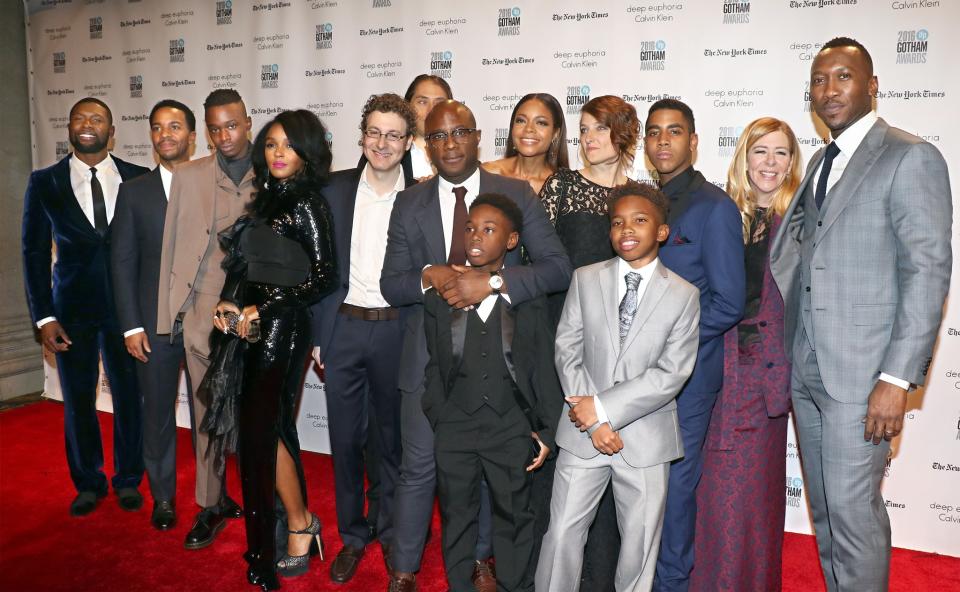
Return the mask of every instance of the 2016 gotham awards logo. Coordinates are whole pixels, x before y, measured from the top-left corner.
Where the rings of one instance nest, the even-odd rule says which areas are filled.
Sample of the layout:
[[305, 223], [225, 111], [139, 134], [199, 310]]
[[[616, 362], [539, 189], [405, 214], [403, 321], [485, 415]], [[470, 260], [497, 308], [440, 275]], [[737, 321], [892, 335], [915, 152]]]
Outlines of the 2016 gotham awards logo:
[[58, 161], [66, 157], [70, 153], [70, 149], [68, 141], [57, 141], [55, 148], [55, 159]]
[[519, 7], [499, 8], [498, 21], [498, 36], [513, 36], [520, 35], [521, 12]]
[[270, 64], [261, 66], [261, 88], [267, 89], [268, 88], [278, 88], [279, 84], [279, 66], [276, 64]]
[[737, 0], [723, 0], [723, 24], [742, 24], [750, 22], [750, 12], [751, 6], [749, 1]]
[[178, 62], [181, 63], [185, 61], [185, 45], [184, 40], [182, 38], [169, 41], [169, 54], [170, 62], [174, 63]]
[[802, 506], [803, 480], [801, 477], [793, 477], [788, 475], [786, 476], [785, 489], [785, 502], [787, 507], [799, 508]]
[[926, 63], [929, 34], [926, 29], [919, 29], [917, 30], [903, 30], [898, 32], [898, 38], [896, 48], [896, 64], [911, 64]]
[[316, 45], [316, 49], [331, 49], [333, 46], [333, 25], [330, 23], [325, 23], [316, 26], [316, 32], [315, 37]]
[[637, 56], [639, 60], [639, 70], [645, 71], [660, 70], [665, 70], [666, 52], [666, 43], [662, 40], [644, 41], [640, 42], [640, 50]]
[[66, 73], [66, 56], [65, 52], [53, 52], [53, 73]]
[[567, 114], [578, 114], [583, 106], [590, 100], [590, 87], [586, 85], [580, 85], [576, 86], [567, 86], [566, 109]]
[[500, 158], [504, 157], [509, 135], [509, 128], [496, 128], [495, 133], [494, 143], [495, 157]]
[[737, 142], [743, 130], [743, 127], [725, 126], [719, 127], [718, 142], [718, 156], [724, 157], [728, 157], [733, 155]]
[[445, 79], [452, 78], [453, 55], [451, 51], [447, 50], [445, 51], [439, 51], [431, 52], [430, 68], [431, 74]]
[[102, 39], [103, 35], [103, 21], [102, 17], [91, 17], [89, 20], [89, 27], [90, 39]]
[[392, 6], [391, 0], [372, 0], [372, 8], [381, 8], [388, 7]]
[[217, 0], [215, 5], [216, 7], [216, 15], [217, 25], [227, 25], [232, 24], [233, 9], [232, 6], [232, 0]]
[[142, 98], [143, 94], [143, 80], [142, 75], [129, 76], [129, 80], [130, 98]]

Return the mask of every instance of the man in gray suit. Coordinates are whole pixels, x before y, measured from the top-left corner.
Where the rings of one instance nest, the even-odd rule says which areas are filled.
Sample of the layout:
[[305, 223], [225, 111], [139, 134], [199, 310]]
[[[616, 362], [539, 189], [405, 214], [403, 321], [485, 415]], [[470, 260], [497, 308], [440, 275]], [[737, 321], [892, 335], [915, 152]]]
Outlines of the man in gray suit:
[[144, 462], [154, 503], [151, 522], [157, 530], [167, 530], [175, 524], [176, 460], [176, 406], [181, 365], [185, 361], [182, 336], [160, 338], [156, 333], [156, 325], [161, 249], [167, 202], [175, 166], [188, 161], [196, 138], [194, 114], [185, 104], [170, 99], [157, 102], [150, 114], [151, 139], [159, 164], [152, 172], [120, 184], [112, 230], [111, 268], [117, 313], [127, 352], [137, 360], [137, 376], [142, 396], [143, 448]]
[[536, 590], [543, 592], [574, 592], [580, 588], [583, 553], [588, 531], [608, 483], [612, 481], [621, 542], [614, 586], [618, 592], [651, 590], [664, 519], [670, 462], [684, 454], [675, 399], [694, 369], [699, 345], [700, 290], [664, 266], [658, 258], [658, 246], [670, 233], [665, 222], [670, 200], [652, 185], [629, 182], [611, 191], [609, 202], [612, 245], [619, 257], [576, 269], [557, 330], [555, 360], [563, 391], [571, 408], [557, 428], [556, 442], [560, 449], [556, 465], [548, 531], [542, 544], [536, 576]]
[[833, 141], [815, 154], [771, 248], [771, 270], [785, 300], [785, 346], [793, 361], [793, 402], [806, 487], [828, 592], [887, 590], [891, 544], [890, 529], [880, 485], [891, 439], [901, 433], [908, 389], [923, 383], [939, 325], [951, 268], [951, 198], [946, 164], [936, 147], [888, 124], [871, 110], [879, 86], [868, 51], [852, 38], [836, 38], [825, 44], [812, 63], [810, 85], [814, 111], [830, 130]]
[[[423, 294], [433, 286], [452, 307], [463, 308], [474, 305], [496, 291], [507, 296], [514, 305], [544, 294], [561, 291], [567, 288], [571, 272], [570, 261], [540, 202], [527, 183], [489, 173], [479, 168], [478, 150], [480, 137], [474, 116], [464, 104], [450, 100], [435, 106], [425, 122], [427, 147], [439, 175], [398, 193], [391, 216], [380, 286], [383, 297], [392, 306], [401, 307], [401, 316], [406, 328], [400, 359], [401, 423], [402, 455], [400, 479], [395, 492], [394, 544], [390, 548], [391, 591], [405, 592], [417, 589], [414, 573], [418, 570], [433, 508], [436, 483], [433, 431], [421, 407], [428, 356], [423, 319]], [[500, 193], [515, 201], [523, 214], [523, 232], [521, 242], [533, 263], [522, 266], [518, 248], [508, 253], [502, 273], [492, 274], [465, 267], [464, 233], [469, 206], [480, 193]]]

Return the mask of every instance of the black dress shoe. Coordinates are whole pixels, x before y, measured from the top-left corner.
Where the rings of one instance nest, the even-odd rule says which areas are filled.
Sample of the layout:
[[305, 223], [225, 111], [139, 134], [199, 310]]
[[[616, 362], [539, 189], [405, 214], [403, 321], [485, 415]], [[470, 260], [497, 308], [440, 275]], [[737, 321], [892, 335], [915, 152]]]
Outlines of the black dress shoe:
[[366, 549], [345, 545], [340, 551], [331, 565], [330, 572], [330, 577], [333, 582], [338, 583], [346, 583], [353, 577], [356, 572]]
[[224, 496], [224, 498], [220, 505], [219, 511], [222, 516], [233, 519], [238, 519], [243, 517], [243, 510], [239, 504], [238, 504], [228, 496]]
[[106, 496], [106, 492], [81, 491], [73, 501], [70, 506], [70, 515], [77, 517], [87, 515], [95, 509], [99, 500]]
[[184, 545], [186, 549], [200, 549], [208, 546], [212, 544], [217, 535], [226, 525], [226, 519], [213, 508], [205, 508], [199, 512], [193, 526], [187, 535]]
[[137, 511], [143, 506], [143, 497], [137, 489], [132, 487], [130, 488], [122, 488], [115, 490], [118, 497], [118, 503], [121, 508], [126, 511]]
[[158, 530], [163, 531], [168, 530], [173, 527], [176, 521], [176, 516], [174, 506], [171, 502], [165, 501], [155, 501], [151, 518], [151, 525]]

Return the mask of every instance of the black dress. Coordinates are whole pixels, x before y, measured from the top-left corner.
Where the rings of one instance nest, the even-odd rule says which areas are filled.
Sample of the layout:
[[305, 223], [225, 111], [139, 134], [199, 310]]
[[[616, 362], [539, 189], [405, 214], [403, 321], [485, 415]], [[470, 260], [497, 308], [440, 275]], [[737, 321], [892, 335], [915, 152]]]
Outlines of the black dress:
[[267, 190], [271, 212], [263, 219], [243, 217], [230, 229], [221, 235], [221, 242], [229, 251], [223, 266], [227, 269], [227, 278], [221, 297], [242, 307], [256, 304], [260, 319], [260, 339], [248, 345], [243, 356], [243, 372], [237, 411], [239, 439], [237, 452], [241, 477], [248, 549], [244, 556], [250, 565], [248, 578], [271, 584], [276, 584], [275, 528], [276, 453], [279, 438], [295, 462], [305, 504], [306, 492], [295, 422], [296, 403], [311, 345], [310, 305], [332, 290], [337, 280], [332, 219], [328, 205], [315, 185], [302, 181], [289, 181], [284, 184], [277, 183]]

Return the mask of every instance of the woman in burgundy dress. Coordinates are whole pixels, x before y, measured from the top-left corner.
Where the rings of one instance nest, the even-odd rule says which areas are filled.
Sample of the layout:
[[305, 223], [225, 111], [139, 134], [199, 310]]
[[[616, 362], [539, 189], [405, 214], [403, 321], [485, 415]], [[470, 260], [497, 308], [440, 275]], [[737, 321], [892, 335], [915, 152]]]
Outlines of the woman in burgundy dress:
[[772, 591], [781, 590], [781, 559], [785, 506], [784, 491], [786, 436], [790, 406], [790, 364], [784, 351], [783, 301], [770, 272], [768, 249], [801, 178], [800, 152], [796, 137], [785, 122], [767, 117], [751, 122], [741, 134], [729, 171], [727, 189], [743, 216], [747, 297], [744, 319], [725, 335], [723, 387], [714, 409], [704, 449], [703, 476], [697, 491], [698, 510], [695, 543], [695, 563], [690, 586], [690, 591]]

